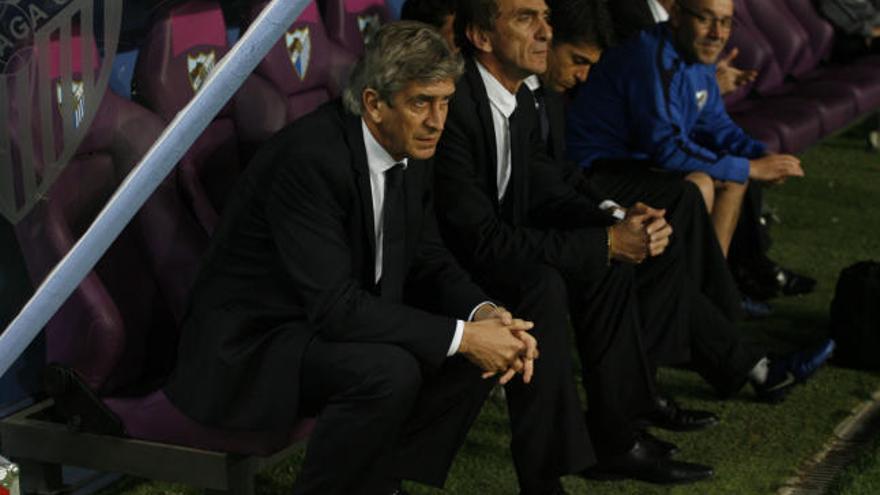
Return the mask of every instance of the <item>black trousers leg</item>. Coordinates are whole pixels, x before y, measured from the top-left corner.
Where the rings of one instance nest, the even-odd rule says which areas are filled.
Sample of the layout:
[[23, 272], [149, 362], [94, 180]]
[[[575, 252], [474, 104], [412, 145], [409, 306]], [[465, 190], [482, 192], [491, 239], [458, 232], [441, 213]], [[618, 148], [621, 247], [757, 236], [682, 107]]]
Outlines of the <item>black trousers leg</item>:
[[655, 392], [652, 368], [645, 354], [641, 337], [641, 325], [632, 266], [615, 265], [606, 270], [604, 277], [588, 285], [581, 281], [571, 281], [572, 315], [582, 367], [583, 379], [588, 401], [588, 426], [600, 456], [620, 453], [630, 448], [634, 440], [633, 419], [653, 408]]
[[318, 421], [309, 439], [305, 461], [293, 490], [294, 494], [382, 494], [390, 492], [391, 456], [404, 420], [409, 416], [422, 384], [422, 374], [419, 364], [413, 355], [398, 346], [376, 344], [328, 342], [316, 336], [305, 351], [300, 384], [302, 413], [318, 414]]
[[535, 371], [531, 384], [524, 384], [517, 376], [506, 388], [512, 435], [511, 449], [520, 485], [525, 492], [537, 489], [562, 475], [581, 471], [595, 460], [575, 386], [571, 361], [572, 355], [569, 338], [568, 301], [565, 283], [558, 271], [546, 265], [529, 265], [488, 270], [475, 277], [488, 293], [506, 305], [514, 315], [535, 322], [535, 327], [531, 332], [538, 342], [540, 357], [535, 363]]
[[696, 370], [716, 391], [722, 397], [730, 396], [740, 390], [747, 381], [749, 371], [767, 354], [764, 350], [746, 341], [735, 325], [723, 316], [714, 306], [711, 301], [693, 287], [688, 287], [687, 291], [693, 299], [690, 327], [692, 358], [691, 362]]
[[490, 379], [483, 380], [479, 369], [462, 356], [455, 356], [448, 359], [439, 372], [426, 377], [411, 414], [405, 421], [394, 457], [393, 473], [395, 478], [412, 480], [433, 486], [442, 487], [455, 456], [465, 439], [468, 431], [478, 415], [495, 381]]
[[728, 260], [731, 266], [747, 268], [757, 266], [765, 259], [771, 243], [767, 229], [762, 226], [760, 218], [763, 205], [763, 190], [760, 184], [751, 182], [747, 188], [740, 217], [731, 244]]

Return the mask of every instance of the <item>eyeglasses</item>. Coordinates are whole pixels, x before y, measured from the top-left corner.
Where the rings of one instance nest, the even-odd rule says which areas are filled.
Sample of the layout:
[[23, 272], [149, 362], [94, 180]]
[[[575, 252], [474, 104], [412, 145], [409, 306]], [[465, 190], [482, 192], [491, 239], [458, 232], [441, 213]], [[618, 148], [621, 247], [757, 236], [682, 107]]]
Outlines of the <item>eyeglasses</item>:
[[683, 2], [679, 2], [678, 7], [684, 12], [694, 18], [701, 27], [708, 28], [716, 25], [719, 29], [727, 31], [731, 29], [733, 24], [733, 17], [721, 17], [721, 18], [695, 11], [683, 4]]

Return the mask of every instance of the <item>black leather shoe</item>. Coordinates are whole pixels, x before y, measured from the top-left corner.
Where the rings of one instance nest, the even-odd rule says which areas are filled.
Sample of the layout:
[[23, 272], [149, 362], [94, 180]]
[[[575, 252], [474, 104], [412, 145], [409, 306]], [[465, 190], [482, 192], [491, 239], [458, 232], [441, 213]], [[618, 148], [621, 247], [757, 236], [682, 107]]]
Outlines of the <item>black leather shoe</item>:
[[760, 262], [747, 266], [739, 266], [732, 270], [738, 286], [743, 294], [756, 301], [765, 301], [781, 294], [785, 296], [806, 294], [813, 291], [817, 281], [810, 277], [796, 273], [766, 258]]
[[645, 427], [652, 426], [672, 431], [694, 431], [701, 430], [719, 423], [718, 415], [708, 411], [685, 409], [680, 408], [671, 398], [658, 397], [656, 401], [657, 406], [655, 410], [636, 420], [637, 427]]
[[708, 466], [652, 456], [644, 444], [637, 441], [628, 452], [603, 459], [595, 466], [585, 471], [584, 476], [591, 479], [606, 480], [631, 479], [660, 484], [673, 484], [688, 483], [706, 479], [714, 475], [713, 469]]
[[816, 280], [810, 277], [796, 273], [783, 267], [777, 266], [774, 274], [774, 278], [781, 293], [786, 296], [807, 294], [813, 291], [816, 284]]
[[674, 444], [660, 439], [644, 430], [638, 430], [636, 433], [636, 440], [644, 445], [653, 457], [670, 458], [679, 452], [679, 448]]

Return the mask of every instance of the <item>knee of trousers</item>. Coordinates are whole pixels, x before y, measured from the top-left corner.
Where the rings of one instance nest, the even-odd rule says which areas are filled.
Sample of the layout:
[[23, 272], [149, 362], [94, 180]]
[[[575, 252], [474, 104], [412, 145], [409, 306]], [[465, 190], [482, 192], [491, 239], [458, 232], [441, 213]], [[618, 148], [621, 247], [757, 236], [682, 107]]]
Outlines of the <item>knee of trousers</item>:
[[538, 264], [525, 267], [521, 269], [521, 277], [522, 291], [524, 298], [539, 298], [543, 306], [558, 307], [565, 311], [567, 303], [567, 289], [566, 282], [559, 270], [551, 266], [542, 264]]
[[699, 186], [689, 181], [683, 181], [684, 184], [678, 204], [675, 207], [684, 211], [690, 211], [695, 213], [703, 209], [704, 214], [708, 214], [703, 196], [700, 190]]
[[559, 270], [548, 265], [539, 264], [531, 266], [521, 271], [522, 276], [523, 292], [522, 302], [529, 306], [529, 311], [515, 316], [533, 320], [535, 324], [532, 334], [536, 339], [543, 355], [552, 348], [563, 346], [567, 348], [567, 330], [569, 326], [569, 302], [567, 284]]
[[415, 401], [423, 382], [421, 368], [415, 356], [401, 347], [393, 345], [377, 345], [366, 359], [365, 365], [361, 371], [362, 379], [357, 387], [359, 396], [367, 399], [376, 407], [381, 407], [393, 410], [404, 409]]

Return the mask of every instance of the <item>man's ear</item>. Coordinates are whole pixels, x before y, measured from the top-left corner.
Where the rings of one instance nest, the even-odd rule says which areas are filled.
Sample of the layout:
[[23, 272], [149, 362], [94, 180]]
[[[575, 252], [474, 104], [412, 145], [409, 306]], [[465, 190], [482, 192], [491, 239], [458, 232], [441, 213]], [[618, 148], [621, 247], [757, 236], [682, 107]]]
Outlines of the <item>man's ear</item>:
[[363, 116], [368, 119], [377, 124], [382, 122], [382, 115], [379, 107], [382, 102], [381, 98], [378, 92], [371, 88], [365, 88], [362, 95]]
[[475, 48], [479, 51], [487, 53], [492, 53], [492, 44], [488, 34], [483, 30], [473, 25], [468, 25], [465, 31], [467, 37]]

